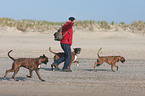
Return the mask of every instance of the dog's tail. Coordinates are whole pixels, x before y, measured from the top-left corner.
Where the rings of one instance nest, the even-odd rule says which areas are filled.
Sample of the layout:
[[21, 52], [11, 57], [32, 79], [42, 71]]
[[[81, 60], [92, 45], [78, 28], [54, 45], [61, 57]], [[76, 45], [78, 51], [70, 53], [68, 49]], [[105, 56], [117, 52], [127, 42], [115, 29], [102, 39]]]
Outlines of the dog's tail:
[[100, 58], [100, 57], [99, 53], [102, 48], [103, 47], [101, 47], [98, 52], [97, 54], [99, 58]]
[[56, 53], [51, 50], [51, 47], [49, 47], [49, 51], [54, 54], [56, 55]]
[[11, 58], [14, 62], [15, 60], [15, 59], [9, 55], [11, 51], [12, 53], [12, 50], [11, 50], [8, 52], [8, 57]]

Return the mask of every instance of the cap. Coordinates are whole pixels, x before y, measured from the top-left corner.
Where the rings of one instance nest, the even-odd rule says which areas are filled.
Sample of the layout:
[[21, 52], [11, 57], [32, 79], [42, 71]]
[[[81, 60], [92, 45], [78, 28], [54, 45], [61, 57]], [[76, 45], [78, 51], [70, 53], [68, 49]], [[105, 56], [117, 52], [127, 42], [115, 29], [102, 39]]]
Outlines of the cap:
[[69, 20], [74, 21], [76, 19], [73, 17], [69, 17]]

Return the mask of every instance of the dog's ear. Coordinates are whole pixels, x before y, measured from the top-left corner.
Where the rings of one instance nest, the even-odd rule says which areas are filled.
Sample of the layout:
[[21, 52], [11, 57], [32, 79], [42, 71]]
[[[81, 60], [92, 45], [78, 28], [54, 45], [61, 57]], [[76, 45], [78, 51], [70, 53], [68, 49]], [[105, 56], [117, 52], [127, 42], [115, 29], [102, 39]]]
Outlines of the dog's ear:
[[119, 62], [119, 59], [116, 61]]
[[43, 54], [43, 57], [45, 57], [45, 54]]
[[117, 57], [117, 62], [121, 61], [120, 60], [120, 57]]

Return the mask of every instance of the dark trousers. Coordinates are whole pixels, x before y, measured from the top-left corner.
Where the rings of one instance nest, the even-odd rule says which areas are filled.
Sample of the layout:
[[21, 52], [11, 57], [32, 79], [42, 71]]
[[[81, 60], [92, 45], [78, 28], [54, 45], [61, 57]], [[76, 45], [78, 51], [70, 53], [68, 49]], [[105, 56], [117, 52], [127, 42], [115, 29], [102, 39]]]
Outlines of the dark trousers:
[[71, 50], [71, 46], [69, 44], [65, 44], [61, 43], [61, 47], [63, 50], [65, 55], [64, 56], [64, 57], [59, 58], [59, 59], [54, 61], [54, 63], [58, 65], [64, 61], [65, 61], [63, 68], [64, 69], [68, 69], [70, 63], [72, 58]]

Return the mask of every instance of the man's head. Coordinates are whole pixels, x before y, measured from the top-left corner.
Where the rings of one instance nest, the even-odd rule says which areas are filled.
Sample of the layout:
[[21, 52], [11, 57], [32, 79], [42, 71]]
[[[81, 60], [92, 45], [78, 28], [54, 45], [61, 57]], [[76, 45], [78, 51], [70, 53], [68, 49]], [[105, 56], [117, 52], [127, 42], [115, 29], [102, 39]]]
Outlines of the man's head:
[[69, 17], [70, 22], [71, 21], [74, 21], [76, 19], [73, 17]]

